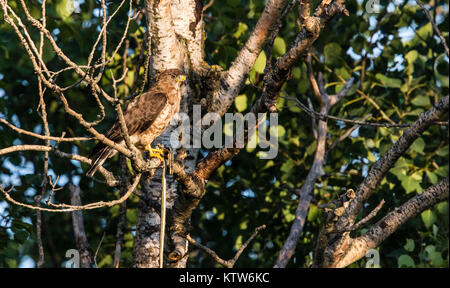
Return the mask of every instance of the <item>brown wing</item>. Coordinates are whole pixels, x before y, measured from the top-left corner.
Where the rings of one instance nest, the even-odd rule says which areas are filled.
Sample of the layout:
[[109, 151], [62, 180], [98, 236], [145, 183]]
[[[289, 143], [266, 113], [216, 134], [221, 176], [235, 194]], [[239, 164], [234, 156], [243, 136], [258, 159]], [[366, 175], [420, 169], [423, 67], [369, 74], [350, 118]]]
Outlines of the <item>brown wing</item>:
[[[135, 102], [130, 104], [124, 115], [125, 122], [127, 126], [129, 135], [133, 135], [137, 133], [141, 133], [150, 127], [166, 104], [167, 102], [166, 93], [149, 91], [149, 92], [142, 94]], [[108, 138], [117, 143], [121, 142], [123, 139], [119, 123], [117, 121], [108, 131], [105, 135]], [[109, 148], [101, 142], [99, 142], [92, 151], [89, 158], [94, 160], [101, 155], [105, 148]]]
[[[161, 92], [151, 92], [151, 91], [141, 95], [136, 103], [132, 103], [128, 108], [124, 114], [125, 123], [126, 123], [129, 135], [133, 135], [137, 133], [142, 133], [151, 126], [167, 102], [166, 94]], [[116, 142], [122, 141], [122, 137], [119, 124], [117, 121], [106, 134], [105, 136]]]

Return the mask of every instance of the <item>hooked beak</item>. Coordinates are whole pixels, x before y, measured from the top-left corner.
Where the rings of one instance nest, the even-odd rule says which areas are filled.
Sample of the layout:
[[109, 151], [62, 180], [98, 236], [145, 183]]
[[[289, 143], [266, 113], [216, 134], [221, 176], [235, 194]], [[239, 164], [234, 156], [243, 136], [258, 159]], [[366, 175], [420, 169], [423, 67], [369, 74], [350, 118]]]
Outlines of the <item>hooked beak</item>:
[[183, 82], [187, 80], [187, 79], [185, 75], [179, 75], [178, 77], [177, 75], [176, 81], [179, 82]]

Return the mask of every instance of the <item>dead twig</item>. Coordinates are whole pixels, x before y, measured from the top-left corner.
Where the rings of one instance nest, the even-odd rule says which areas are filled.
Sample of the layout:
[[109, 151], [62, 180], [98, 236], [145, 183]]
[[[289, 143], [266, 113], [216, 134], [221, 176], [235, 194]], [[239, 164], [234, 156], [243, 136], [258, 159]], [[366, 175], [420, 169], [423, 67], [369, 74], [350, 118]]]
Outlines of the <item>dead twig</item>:
[[233, 268], [233, 267], [238, 259], [242, 253], [250, 243], [258, 234], [260, 231], [266, 228], [266, 225], [262, 225], [258, 227], [257, 227], [253, 233], [250, 237], [238, 250], [233, 258], [229, 260], [224, 260], [218, 256], [216, 252], [215, 252], [211, 249], [199, 243], [195, 240], [189, 235], [186, 235], [186, 239], [192, 244], [198, 248], [202, 250], [218, 263], [227, 267], [228, 268]]

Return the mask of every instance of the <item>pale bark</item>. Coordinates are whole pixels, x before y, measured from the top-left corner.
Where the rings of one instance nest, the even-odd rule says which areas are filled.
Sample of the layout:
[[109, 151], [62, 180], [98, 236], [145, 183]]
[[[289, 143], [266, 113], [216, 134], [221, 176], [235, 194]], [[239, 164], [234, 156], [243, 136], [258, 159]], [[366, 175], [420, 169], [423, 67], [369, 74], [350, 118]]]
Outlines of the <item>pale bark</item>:
[[[203, 60], [203, 21], [199, 12], [198, 1], [181, 1], [177, 0], [169, 1], [159, 1], [147, 0], [146, 5], [148, 27], [151, 32], [151, 52], [150, 71], [152, 76], [157, 71], [173, 68], [183, 69], [188, 76], [195, 67], [200, 67]], [[160, 203], [161, 179], [161, 170], [157, 169], [150, 182], [144, 178], [141, 182], [143, 195], [146, 199], [139, 202], [138, 221], [134, 249], [134, 267], [159, 267], [159, 241], [160, 221], [159, 208], [153, 203]], [[178, 194], [178, 185], [173, 175], [166, 175], [167, 190], [167, 207], [169, 216]], [[180, 112], [188, 113], [192, 102], [193, 92], [188, 86], [182, 90], [183, 98], [180, 107]], [[197, 160], [198, 149], [188, 149], [185, 163], [186, 169], [192, 171]], [[159, 143], [170, 148], [170, 138], [171, 126], [162, 135], [155, 140], [154, 144]], [[177, 239], [178, 247], [183, 255], [187, 253], [188, 242], [184, 238], [181, 242]], [[187, 258], [167, 264], [169, 259], [165, 261], [168, 267], [185, 267]], [[165, 239], [169, 242], [164, 246], [169, 249], [172, 239]]]
[[[423, 205], [414, 205], [411, 203], [418, 203], [417, 200], [411, 200], [405, 203], [403, 207], [409, 212], [402, 216], [398, 215], [393, 218], [392, 213], [388, 215], [384, 218], [385, 222], [380, 222], [374, 225], [371, 230], [362, 237], [356, 240], [351, 237], [349, 228], [354, 227], [356, 218], [364, 204], [375, 191], [379, 184], [386, 174], [394, 165], [399, 158], [405, 153], [415, 140], [421, 136], [430, 126], [435, 121], [441, 116], [448, 111], [449, 103], [449, 95], [434, 104], [432, 108], [420, 115], [410, 128], [406, 130], [395, 144], [372, 166], [364, 180], [358, 188], [354, 197], [342, 204], [346, 205], [335, 209], [343, 209], [342, 213], [338, 213], [337, 219], [328, 219], [319, 235], [319, 238], [317, 242], [314, 263], [314, 267], [343, 267], [350, 264], [359, 259], [366, 243], [368, 247], [377, 247], [373, 244], [379, 245], [386, 238], [394, 232], [403, 223], [428, 207], [426, 204], [432, 202], [426, 201], [428, 193], [418, 198], [425, 197]], [[436, 200], [442, 199], [448, 196], [448, 180], [445, 180], [443, 185], [439, 191], [445, 190]], [[430, 191], [435, 191], [435, 188], [430, 188]], [[411, 205], [416, 206], [413, 210]], [[385, 230], [381, 232], [380, 228]]]
[[261, 16], [252, 33], [244, 46], [241, 50], [229, 69], [220, 80], [220, 87], [214, 94], [212, 103], [210, 110], [218, 113], [222, 115], [228, 110], [242, 86], [247, 76], [261, 52], [266, 41], [270, 33], [288, 2], [287, 0], [269, 0]]
[[333, 267], [340, 268], [345, 267], [364, 257], [369, 250], [377, 247], [386, 239], [391, 235], [402, 225], [408, 221], [416, 217], [425, 210], [431, 208], [436, 204], [449, 198], [449, 178], [446, 178], [441, 182], [432, 186], [424, 191], [420, 194], [412, 198], [405, 203], [388, 214], [370, 228], [370, 230], [363, 235], [352, 240], [348, 251], [344, 257], [333, 263], [329, 263], [329, 267]]

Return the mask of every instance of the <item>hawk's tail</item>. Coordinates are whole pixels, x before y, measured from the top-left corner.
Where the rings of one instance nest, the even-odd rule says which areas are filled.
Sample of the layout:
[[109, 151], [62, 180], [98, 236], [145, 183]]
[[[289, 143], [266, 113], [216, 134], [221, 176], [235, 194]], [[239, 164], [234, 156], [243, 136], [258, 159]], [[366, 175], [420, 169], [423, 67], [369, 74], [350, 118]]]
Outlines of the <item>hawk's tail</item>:
[[92, 163], [91, 168], [87, 171], [86, 175], [90, 177], [92, 177], [98, 169], [101, 165], [102, 166], [106, 159], [108, 159], [112, 150], [112, 148], [103, 144], [104, 143], [98, 143], [94, 148], [90, 156], [89, 157], [92, 161]]

